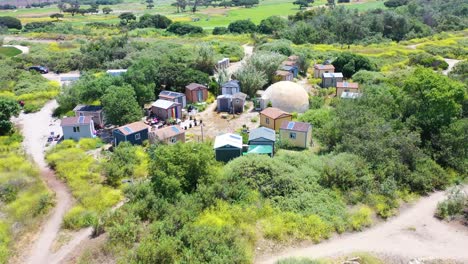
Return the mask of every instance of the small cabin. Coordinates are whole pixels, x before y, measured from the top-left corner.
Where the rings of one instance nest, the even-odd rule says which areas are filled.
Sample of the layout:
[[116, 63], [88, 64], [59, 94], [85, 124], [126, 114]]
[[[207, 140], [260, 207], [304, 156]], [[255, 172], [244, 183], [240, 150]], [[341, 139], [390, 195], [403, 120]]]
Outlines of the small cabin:
[[148, 140], [149, 136], [149, 128], [144, 122], [139, 121], [137, 122], [131, 123], [117, 128], [113, 130], [112, 134], [114, 138], [114, 145], [117, 146], [122, 142], [129, 142], [135, 145], [142, 145], [145, 140]]
[[315, 64], [314, 67], [314, 78], [321, 78], [324, 73], [332, 73], [335, 71], [335, 67], [331, 64]]
[[79, 140], [82, 138], [92, 138], [96, 137], [96, 132], [94, 128], [94, 124], [93, 120], [91, 116], [78, 116], [74, 117], [66, 117], [61, 120], [61, 125], [63, 133], [64, 139], [68, 139]]
[[153, 144], [158, 143], [173, 144], [180, 142], [184, 143], [185, 141], [185, 132], [181, 127], [177, 125], [172, 125], [174, 126], [170, 126], [154, 130], [150, 132], [150, 143]]
[[171, 101], [160, 99], [159, 99], [153, 103], [151, 107], [151, 112], [157, 117], [162, 120], [173, 119], [181, 119], [182, 117], [182, 105], [179, 103]]
[[304, 148], [308, 148], [312, 142], [312, 127], [309, 123], [301, 122], [283, 121], [279, 132], [280, 138], [280, 142], [291, 147]]
[[224, 83], [221, 88], [222, 89], [221, 92], [222, 95], [233, 95], [233, 94], [241, 92], [239, 80], [232, 80], [231, 81]]
[[187, 104], [186, 101], [186, 95], [183, 93], [176, 92], [164, 90], [159, 93], [159, 99], [176, 102], [182, 105], [182, 108], [185, 108]]
[[105, 124], [103, 110], [102, 106], [84, 105], [78, 105], [72, 110], [75, 112], [75, 116], [88, 116], [92, 117], [94, 124], [95, 125], [102, 128]]
[[266, 127], [261, 127], [250, 130], [248, 144], [251, 145], [266, 145], [271, 146], [273, 152], [274, 150], [276, 139], [276, 134], [274, 130]]
[[346, 82], [337, 82], [336, 89], [336, 95], [337, 97], [341, 97], [342, 93], [345, 92], [349, 92], [358, 93], [359, 91], [359, 85], [358, 83], [348, 82], [344, 81]]
[[291, 114], [274, 107], [269, 107], [264, 109], [264, 110], [260, 112], [260, 126], [266, 127], [275, 130], [275, 131], [279, 131], [279, 129], [283, 121], [292, 121], [292, 116]]

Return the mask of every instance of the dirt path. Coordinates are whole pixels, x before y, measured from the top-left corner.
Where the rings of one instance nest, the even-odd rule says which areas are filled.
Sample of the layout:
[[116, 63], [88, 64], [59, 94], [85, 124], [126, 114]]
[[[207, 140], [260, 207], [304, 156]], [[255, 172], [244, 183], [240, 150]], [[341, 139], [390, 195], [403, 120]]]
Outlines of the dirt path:
[[29, 47], [25, 46], [17, 45], [3, 45], [3, 47], [13, 47], [21, 51], [22, 53], [20, 54], [28, 54], [29, 52]]
[[460, 63], [460, 60], [452, 59], [450, 59], [444, 58], [445, 62], [447, 62], [449, 66], [447, 69], [442, 72], [444, 75], [448, 75], [448, 74], [459, 61]]
[[[325, 242], [303, 248], [294, 248], [288, 249], [273, 256], [265, 256], [257, 258], [256, 263], [275, 263], [277, 260], [290, 257], [301, 257], [316, 258], [347, 254], [354, 252], [361, 251], [395, 255], [406, 259], [419, 258], [423, 257], [428, 258], [454, 259], [468, 264], [468, 230], [464, 227], [454, 226], [440, 221], [433, 217], [437, 202], [441, 201], [444, 197], [444, 192], [437, 192], [429, 196], [421, 199], [415, 204], [409, 208], [404, 210], [400, 215], [384, 223], [371, 228], [359, 233], [354, 233], [337, 236]], [[465, 191], [468, 190], [465, 186]]]
[[242, 46], [244, 50], [244, 57], [241, 61], [237, 62], [231, 63], [229, 67], [227, 68], [228, 76], [230, 76], [238, 70], [242, 65], [245, 60], [253, 54], [253, 51], [254, 47], [246, 44]]
[[26, 151], [33, 159], [37, 164], [41, 170], [43, 179], [47, 185], [56, 195], [56, 206], [52, 211], [50, 217], [41, 229], [31, 247], [30, 251], [25, 253], [23, 257], [24, 263], [51, 263], [51, 247], [60, 229], [64, 214], [68, 211], [72, 204], [72, 197], [65, 183], [57, 179], [53, 171], [48, 168], [45, 159], [45, 153], [47, 138], [53, 130], [57, 135], [61, 133], [58, 121], [53, 121], [52, 114], [53, 109], [57, 107], [57, 102], [54, 100], [46, 104], [40, 112], [29, 114], [21, 114], [16, 121], [18, 125], [22, 128], [22, 133], [24, 137], [23, 145]]

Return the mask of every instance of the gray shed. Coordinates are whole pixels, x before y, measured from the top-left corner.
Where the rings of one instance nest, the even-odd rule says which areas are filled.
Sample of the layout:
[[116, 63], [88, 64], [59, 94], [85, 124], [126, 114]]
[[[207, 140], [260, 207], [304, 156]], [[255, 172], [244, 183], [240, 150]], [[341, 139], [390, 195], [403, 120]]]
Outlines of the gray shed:
[[239, 81], [235, 80], [230, 80], [232, 81], [227, 82], [222, 85], [222, 95], [232, 95], [240, 92], [240, 86]]
[[247, 96], [246, 94], [239, 92], [240, 93], [235, 93], [232, 97], [232, 109], [231, 109], [233, 113], [242, 113], [244, 110], [244, 108]]
[[219, 95], [217, 98], [217, 111], [220, 112], [231, 112], [232, 97], [233, 96], [228, 94], [226, 95]]
[[274, 130], [269, 128], [264, 127], [260, 127], [255, 129], [250, 130], [248, 144], [251, 145], [267, 145], [272, 146], [273, 152], [274, 153], [276, 138], [276, 134]]
[[229, 133], [227, 133], [216, 137], [214, 145], [215, 155], [217, 161], [228, 162], [233, 159], [241, 156], [243, 147], [242, 138], [240, 135]]
[[75, 117], [66, 117], [61, 120], [61, 126], [63, 131], [64, 139], [70, 139], [79, 140], [82, 138], [92, 138], [96, 137], [96, 132], [94, 128], [94, 124], [93, 120], [91, 116], [79, 116]]
[[186, 107], [186, 95], [183, 93], [176, 92], [164, 90], [159, 93], [159, 99], [176, 102], [181, 104], [183, 109], [184, 108]]
[[322, 76], [322, 88], [335, 87], [336, 87], [337, 83], [338, 82], [342, 82], [343, 80], [343, 74], [339, 72], [335, 73], [331, 72], [332, 73], [323, 73]]

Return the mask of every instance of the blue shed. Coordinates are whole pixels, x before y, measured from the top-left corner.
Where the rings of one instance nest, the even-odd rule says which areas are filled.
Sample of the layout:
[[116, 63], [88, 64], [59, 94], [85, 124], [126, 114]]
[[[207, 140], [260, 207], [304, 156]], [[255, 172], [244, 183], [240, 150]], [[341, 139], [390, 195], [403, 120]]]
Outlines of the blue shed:
[[287, 71], [292, 73], [295, 79], [298, 76], [299, 70], [297, 66], [288, 66], [286, 65], [281, 67], [282, 70]]
[[222, 85], [222, 95], [232, 95], [241, 92], [239, 80], [232, 80], [228, 82], [227, 82]]
[[140, 121], [136, 122], [122, 126], [116, 129], [112, 132], [114, 139], [114, 145], [117, 146], [122, 142], [129, 142], [132, 144], [142, 145], [143, 141], [148, 140], [148, 136], [149, 132], [148, 126], [144, 123]]

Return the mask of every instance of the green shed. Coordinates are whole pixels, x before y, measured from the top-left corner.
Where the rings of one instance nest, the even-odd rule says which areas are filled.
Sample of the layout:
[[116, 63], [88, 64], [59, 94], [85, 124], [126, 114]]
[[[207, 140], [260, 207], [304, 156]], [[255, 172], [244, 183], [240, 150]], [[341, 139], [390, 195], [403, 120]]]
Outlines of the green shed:
[[267, 155], [271, 157], [273, 156], [273, 149], [271, 145], [249, 145], [248, 150], [248, 151], [244, 153], [244, 155], [255, 154], [260, 154]]
[[216, 137], [214, 145], [215, 155], [217, 161], [228, 162], [233, 159], [242, 156], [242, 146], [243, 148], [242, 138], [240, 135], [229, 133], [227, 133]]

